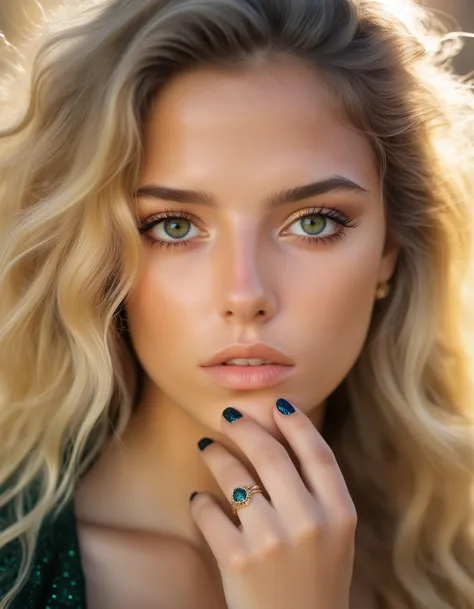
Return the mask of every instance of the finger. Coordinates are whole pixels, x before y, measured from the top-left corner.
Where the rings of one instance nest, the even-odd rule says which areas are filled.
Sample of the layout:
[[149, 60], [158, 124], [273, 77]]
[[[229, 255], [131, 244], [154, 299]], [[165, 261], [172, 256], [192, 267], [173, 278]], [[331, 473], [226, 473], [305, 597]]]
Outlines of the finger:
[[217, 503], [214, 497], [207, 493], [200, 492], [190, 497], [190, 509], [192, 517], [204, 537], [217, 561], [220, 566], [227, 566], [228, 562], [236, 559], [244, 554], [246, 549], [246, 544], [245, 539], [240, 531], [228, 518]]
[[[230, 504], [233, 491], [243, 485], [252, 486], [257, 483], [241, 462], [224, 447], [219, 442], [210, 441], [206, 437], [205, 442], [199, 441], [205, 448], [200, 453], [204, 461]], [[239, 508], [237, 514], [238, 518], [242, 524], [243, 530], [247, 538], [253, 540], [253, 545], [264, 544], [266, 539], [275, 539], [275, 533], [282, 532], [275, 510], [262, 493], [255, 493], [250, 496], [250, 503]]]
[[291, 528], [294, 533], [299, 528], [304, 529], [318, 518], [318, 509], [314, 498], [306, 487], [287, 451], [281, 443], [249, 416], [244, 416], [235, 409], [225, 409], [224, 414], [236, 415], [238, 418], [229, 423], [223, 418], [222, 428], [225, 432], [247, 457], [254, 467], [271, 499], [273, 505], [286, 529]]
[[274, 418], [280, 430], [287, 440], [299, 462], [305, 479], [311, 491], [325, 512], [330, 515], [332, 521], [338, 520], [345, 521], [355, 516], [355, 508], [343, 476], [333, 452], [320, 433], [308, 417], [300, 410], [285, 400], [280, 398], [274, 410]]

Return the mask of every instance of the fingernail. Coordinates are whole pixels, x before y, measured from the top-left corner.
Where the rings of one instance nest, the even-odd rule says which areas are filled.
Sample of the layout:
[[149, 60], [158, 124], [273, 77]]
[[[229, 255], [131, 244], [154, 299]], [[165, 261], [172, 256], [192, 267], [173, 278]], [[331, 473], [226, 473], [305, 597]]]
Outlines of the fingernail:
[[189, 501], [191, 502], [198, 493], [199, 492], [194, 491], [190, 496]]
[[279, 411], [281, 413], [284, 415], [289, 415], [295, 412], [295, 408], [286, 400], [282, 398], [278, 398], [276, 402], [276, 407]]
[[199, 450], [202, 451], [208, 446], [214, 442], [215, 441], [210, 438], [206, 437], [204, 437], [199, 440], [198, 445]]
[[228, 422], [232, 422], [242, 417], [243, 416], [239, 411], [234, 408], [230, 407], [228, 407], [222, 412], [223, 416]]

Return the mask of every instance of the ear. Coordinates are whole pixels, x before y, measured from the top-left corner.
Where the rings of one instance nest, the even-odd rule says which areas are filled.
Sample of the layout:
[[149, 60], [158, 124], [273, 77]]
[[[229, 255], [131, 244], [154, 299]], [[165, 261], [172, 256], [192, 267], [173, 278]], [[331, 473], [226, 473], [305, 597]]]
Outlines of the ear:
[[377, 280], [379, 282], [385, 282], [390, 280], [395, 270], [401, 248], [401, 247], [392, 230], [387, 229], [383, 253], [381, 258]]

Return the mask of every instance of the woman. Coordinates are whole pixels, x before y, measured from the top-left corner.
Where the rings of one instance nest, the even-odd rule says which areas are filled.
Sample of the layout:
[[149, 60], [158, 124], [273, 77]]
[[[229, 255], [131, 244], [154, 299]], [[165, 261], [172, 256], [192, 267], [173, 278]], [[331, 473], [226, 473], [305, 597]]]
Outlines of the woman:
[[0, 414], [2, 608], [175, 609], [350, 609], [470, 609], [474, 608], [473, 490], [474, 452], [467, 335], [468, 285], [472, 247], [473, 94], [451, 74], [445, 47], [426, 24], [426, 14], [412, 3], [364, 0], [114, 0], [84, 23], [54, 35], [35, 58], [30, 102], [22, 119], [2, 132], [2, 247], [0, 259], [2, 400]]

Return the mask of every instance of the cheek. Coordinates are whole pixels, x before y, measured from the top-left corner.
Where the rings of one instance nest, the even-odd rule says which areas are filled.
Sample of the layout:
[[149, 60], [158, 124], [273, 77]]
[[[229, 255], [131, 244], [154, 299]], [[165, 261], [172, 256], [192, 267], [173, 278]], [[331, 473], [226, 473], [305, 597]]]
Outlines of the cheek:
[[202, 297], [210, 292], [206, 278], [191, 271], [188, 264], [175, 264], [169, 260], [172, 264], [159, 263], [151, 258], [146, 264], [133, 290], [127, 298], [127, 317], [133, 343], [138, 356], [146, 368], [146, 361], [155, 362], [162, 360], [164, 365], [169, 365], [175, 352], [182, 353], [184, 344], [191, 341], [199, 320], [202, 316]]
[[[306, 328], [306, 337], [303, 345], [305, 360], [310, 363], [310, 376], [317, 381], [317, 386], [312, 387], [321, 400], [328, 396], [340, 383], [354, 365], [363, 347], [369, 327], [373, 308], [381, 248], [378, 243], [365, 242], [360, 248], [358, 254], [352, 249], [347, 251], [347, 255], [328, 255], [326, 264], [320, 259], [317, 273], [312, 273], [311, 281], [306, 280], [300, 298], [296, 300], [298, 309], [294, 313], [296, 319], [305, 320]], [[301, 285], [302, 278], [293, 277], [293, 283], [297, 282]]]
[[319, 339], [314, 341], [330, 360], [347, 361], [351, 364], [361, 350], [370, 322], [374, 300], [374, 287], [376, 275], [369, 267], [360, 264], [351, 268], [347, 268], [343, 274], [332, 274], [326, 278], [324, 293], [315, 294], [318, 303]]

